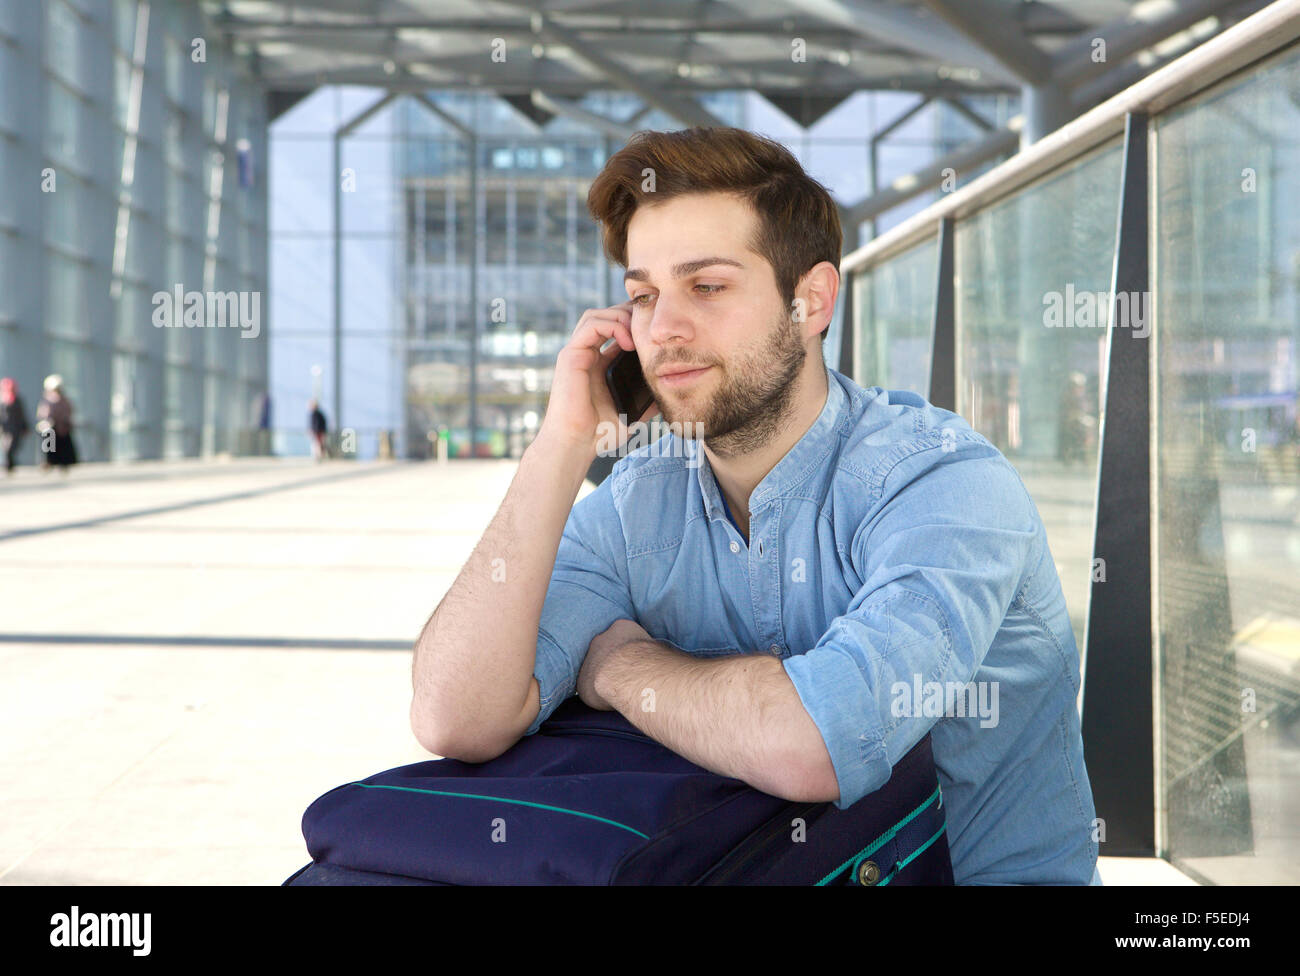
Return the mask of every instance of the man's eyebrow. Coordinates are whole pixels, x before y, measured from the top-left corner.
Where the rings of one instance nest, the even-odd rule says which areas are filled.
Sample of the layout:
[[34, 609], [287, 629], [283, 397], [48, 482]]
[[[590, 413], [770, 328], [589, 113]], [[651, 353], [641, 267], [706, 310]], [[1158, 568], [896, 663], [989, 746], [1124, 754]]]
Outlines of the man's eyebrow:
[[[677, 264], [672, 269], [673, 277], [680, 278], [687, 276], [706, 267], [717, 265], [729, 265], [744, 269], [745, 265], [735, 259], [723, 257], [707, 257]], [[642, 268], [633, 268], [625, 270], [624, 281], [635, 280], [644, 282], [649, 280], [649, 273]]]

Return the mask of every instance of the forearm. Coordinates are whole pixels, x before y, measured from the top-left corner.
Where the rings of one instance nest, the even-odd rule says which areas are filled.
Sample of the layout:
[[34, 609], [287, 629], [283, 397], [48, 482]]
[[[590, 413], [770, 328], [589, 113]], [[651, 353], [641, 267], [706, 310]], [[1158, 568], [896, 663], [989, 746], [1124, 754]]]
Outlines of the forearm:
[[413, 665], [412, 727], [426, 747], [469, 737], [493, 738], [524, 709], [531, 689], [539, 621], [564, 526], [594, 456], [584, 448], [542, 434], [526, 450], [502, 504], [466, 564], [422, 630], [416, 644]]
[[822, 802], [838, 799], [838, 784], [822, 737], [778, 659], [761, 653], [699, 660], [662, 643], [642, 640], [628, 643], [612, 656], [598, 679], [600, 694], [633, 724], [674, 751], [713, 772], [738, 778], [759, 790], [791, 800]]

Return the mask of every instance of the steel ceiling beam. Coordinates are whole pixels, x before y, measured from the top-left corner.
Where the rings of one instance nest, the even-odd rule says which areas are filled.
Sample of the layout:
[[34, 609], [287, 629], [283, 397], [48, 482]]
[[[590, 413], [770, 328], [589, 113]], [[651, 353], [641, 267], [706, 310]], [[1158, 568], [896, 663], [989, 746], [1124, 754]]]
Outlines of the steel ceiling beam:
[[986, 131], [991, 130], [995, 125], [981, 115], [956, 96], [944, 96], [942, 100], [960, 114], [979, 128]]
[[1031, 39], [1025, 34], [1018, 23], [1007, 15], [1007, 8], [984, 0], [923, 0], [924, 4], [954, 28], [985, 51], [1024, 83], [1036, 86], [1052, 82], [1053, 60]]
[[354, 116], [336, 131], [336, 138], [345, 138], [350, 135], [365, 122], [372, 118], [398, 98], [395, 93], [390, 92], [381, 97], [367, 108]]
[[[1053, 80], [1071, 85], [1095, 76], [1098, 71], [1117, 66], [1127, 58], [1211, 16], [1222, 13], [1239, 4], [1236, 0], [1183, 0], [1173, 12], [1157, 20], [1140, 20], [1130, 15], [1087, 32], [1087, 37], [1081, 36], [1066, 43], [1051, 56]], [[1105, 62], [1099, 63], [1092, 61], [1096, 38], [1105, 40]]]
[[1015, 152], [1019, 144], [1022, 117], [1017, 116], [1008, 127], [994, 131], [980, 139], [964, 145], [926, 167], [896, 180], [888, 187], [862, 200], [847, 209], [854, 226], [879, 215], [939, 185], [946, 175], [945, 171], [950, 169], [960, 174], [1004, 154]]
[[566, 46], [575, 58], [623, 89], [633, 92], [656, 108], [688, 126], [720, 127], [726, 124], [689, 96], [682, 96], [665, 91], [616, 63], [611, 59], [591, 48], [589, 43], [575, 32], [549, 21], [543, 14], [534, 16], [533, 25], [538, 36], [549, 42]]
[[[1084, 81], [1074, 86], [1071, 91], [1071, 99], [1077, 112], [1083, 112], [1102, 102], [1187, 53], [1191, 49], [1228, 29], [1230, 22], [1221, 16], [1213, 29], [1204, 35], [1188, 41], [1174, 49], [1165, 50], [1160, 54], [1145, 60], [1131, 58], [1122, 65], [1117, 65], [1095, 78]], [[1273, 0], [1260, 0], [1248, 6], [1261, 7], [1266, 5]]]
[[[218, 17], [212, 20], [217, 29], [240, 40], [308, 41], [317, 36], [334, 33], [355, 34], [364, 31], [394, 32], [423, 31], [442, 33], [468, 33], [530, 37], [534, 34], [529, 18], [473, 19], [428, 19], [376, 22], [317, 22], [266, 20], [248, 18]], [[769, 38], [775, 35], [799, 36], [832, 42], [844, 42], [843, 26], [822, 24], [809, 20], [748, 20], [702, 25], [688, 21], [675, 25], [648, 22], [621, 16], [616, 23], [585, 24], [567, 18], [564, 25], [594, 39], [602, 35], [626, 35], [631, 30], [638, 33], [675, 36], [687, 32], [703, 37], [747, 35]], [[878, 43], [893, 42], [892, 38], [860, 34]]]
[[[285, 55], [264, 60], [260, 82], [269, 89], [295, 89], [330, 84], [369, 85], [397, 91], [491, 87], [500, 94], [530, 97], [538, 89], [552, 98], [580, 96], [594, 86], [582, 69], [592, 69], [624, 88], [631, 73], [602, 39], [632, 31], [660, 38], [680, 34], [699, 44], [717, 36], [805, 37], [812, 43], [834, 43], [853, 52], [854, 61], [813, 81], [796, 77], [783, 57], [714, 61], [717, 72], [709, 77], [673, 75], [675, 54], [662, 52], [650, 60], [661, 67], [658, 84], [640, 79], [632, 90], [655, 95], [654, 106], [689, 124], [700, 124], [704, 112], [691, 94], [746, 86], [786, 101], [795, 96], [832, 100], [863, 89], [910, 91], [940, 97], [1009, 90], [1024, 84], [1039, 88], [1086, 84], [1088, 89], [1061, 103], [1086, 104], [1093, 92], [1116, 90], [1106, 76], [1122, 69], [1115, 82], [1138, 79], [1144, 71], [1131, 58], [1207, 17], [1256, 11], [1268, 0], [1183, 0], [1159, 20], [1138, 20], [1131, 14], [1104, 25], [1086, 27], [1053, 54], [1041, 51], [1029, 36], [1030, 27], [1007, 19], [1004, 8], [987, 0], [914, 0], [912, 5], [871, 0], [792, 0], [793, 16], [755, 20], [734, 16], [716, 20], [656, 16], [652, 7], [644, 13], [556, 10], [562, 25], [523, 0], [504, 0], [518, 11], [502, 18], [419, 16], [421, 6], [392, 3], [369, 7], [370, 20], [359, 17], [356, 2], [292, 4], [285, 19], [238, 17], [211, 3], [215, 28], [256, 47], [261, 43], [290, 45]], [[446, 32], [478, 32], [510, 38], [513, 45], [539, 40], [534, 21], [543, 18], [553, 40], [569, 49], [578, 64], [514, 62], [491, 71], [466, 70], [466, 48], [447, 44]], [[927, 58], [906, 75], [867, 71], [877, 48], [884, 56], [907, 50]], [[944, 73], [945, 63], [979, 71], [979, 82]], [[354, 14], [318, 22], [290, 18], [328, 12]], [[1106, 62], [1092, 61], [1096, 37], [1106, 40]], [[339, 65], [340, 55], [367, 52], [361, 63]], [[445, 47], [424, 43], [420, 33], [441, 34]], [[959, 24], [955, 26], [934, 12], [940, 10]], [[299, 68], [305, 58], [319, 67]], [[962, 112], [979, 125], [976, 114]], [[401, 77], [405, 66], [417, 69]]]
[[927, 57], [978, 70], [1004, 83], [1017, 81], [1019, 76], [1011, 72], [979, 46], [972, 43], [938, 17], [923, 17], [917, 8], [889, 5], [871, 0], [791, 0], [792, 6], [809, 15], [836, 25], [844, 30]]
[[619, 141], [626, 142], [635, 132], [634, 128], [601, 115], [565, 99], [554, 98], [541, 90], [534, 90], [530, 97], [534, 105], [557, 116], [562, 116], [586, 125]]
[[463, 137], [469, 140], [476, 139], [476, 132], [460, 120], [437, 104], [424, 93], [411, 93], [410, 97], [455, 130]]

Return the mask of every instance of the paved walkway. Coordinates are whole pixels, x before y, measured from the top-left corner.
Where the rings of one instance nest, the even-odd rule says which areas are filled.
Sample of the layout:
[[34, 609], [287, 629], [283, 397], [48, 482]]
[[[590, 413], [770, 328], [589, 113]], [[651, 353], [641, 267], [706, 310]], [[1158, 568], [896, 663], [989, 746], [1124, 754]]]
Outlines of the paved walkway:
[[308, 860], [300, 829], [302, 811], [316, 796], [343, 782], [428, 757], [408, 728], [411, 646], [423, 623], [462, 566], [513, 476], [514, 462], [480, 461], [445, 466], [260, 460], [236, 462], [79, 466], [65, 484], [27, 469], [0, 487], [0, 592], [4, 592], [0, 670], [0, 884], [275, 884]]
[[[466, 560], [508, 487], [517, 462], [363, 463], [259, 460], [80, 465], [66, 481], [22, 468], [0, 491], [0, 884], [277, 884], [308, 860], [299, 826], [310, 801], [338, 784], [428, 757], [409, 731], [410, 651], [414, 637]], [[1165, 864], [1102, 859], [1106, 883], [1176, 883], [1187, 880]]]

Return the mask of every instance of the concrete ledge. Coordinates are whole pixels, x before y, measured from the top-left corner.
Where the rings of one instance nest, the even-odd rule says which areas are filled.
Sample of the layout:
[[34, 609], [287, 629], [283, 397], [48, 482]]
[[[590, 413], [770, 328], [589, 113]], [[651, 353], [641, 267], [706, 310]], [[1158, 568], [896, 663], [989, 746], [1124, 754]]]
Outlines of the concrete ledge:
[[1198, 882], [1184, 874], [1167, 861], [1159, 858], [1099, 857], [1098, 868], [1104, 886], [1198, 886]]

